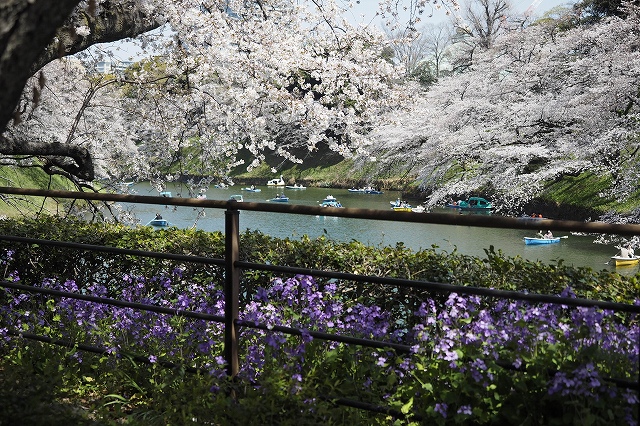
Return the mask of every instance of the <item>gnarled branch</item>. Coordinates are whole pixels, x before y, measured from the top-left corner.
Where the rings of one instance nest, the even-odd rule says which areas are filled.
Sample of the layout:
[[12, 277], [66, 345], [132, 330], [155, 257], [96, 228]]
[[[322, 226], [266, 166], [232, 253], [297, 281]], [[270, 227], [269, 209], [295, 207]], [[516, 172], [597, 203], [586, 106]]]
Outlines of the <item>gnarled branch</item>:
[[[82, 51], [95, 44], [116, 41], [134, 37], [159, 27], [161, 23], [148, 15], [139, 5], [139, 0], [111, 0], [100, 4], [96, 14], [92, 16], [82, 10], [77, 9], [64, 23], [55, 34], [55, 38], [47, 47], [45, 51], [34, 64], [32, 74], [51, 61], [62, 56], [71, 55]], [[86, 36], [76, 35], [75, 27], [85, 26], [90, 29], [90, 34]]]
[[[145, 14], [136, 0], [110, 0], [102, 2], [93, 15], [85, 11], [80, 0], [5, 0], [0, 5], [0, 94], [0, 134], [5, 131], [16, 110], [27, 80], [46, 64], [59, 57], [77, 53], [96, 43], [109, 42], [136, 36], [158, 27], [159, 23]], [[36, 142], [10, 139], [4, 136], [0, 136], [0, 153], [7, 155], [29, 155], [50, 157], [48, 163], [70, 174], [86, 180], [94, 179], [93, 163], [87, 150], [80, 147], [56, 143]], [[91, 33], [85, 37], [77, 35], [75, 29], [80, 26], [90, 27]]]
[[[93, 162], [90, 153], [84, 148], [79, 146], [59, 143], [51, 143], [40, 141], [27, 141], [19, 139], [15, 140], [0, 135], [0, 154], [17, 156], [19, 155], [44, 156], [48, 157], [48, 166], [56, 167], [72, 175], [88, 181], [94, 180], [94, 171]], [[73, 162], [68, 161], [72, 158]]]

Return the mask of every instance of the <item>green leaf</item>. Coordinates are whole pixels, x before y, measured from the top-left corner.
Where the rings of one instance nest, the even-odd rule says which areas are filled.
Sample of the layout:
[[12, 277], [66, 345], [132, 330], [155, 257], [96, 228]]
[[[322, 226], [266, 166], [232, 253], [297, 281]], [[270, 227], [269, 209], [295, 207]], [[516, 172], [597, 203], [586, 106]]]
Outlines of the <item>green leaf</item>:
[[408, 414], [411, 409], [413, 405], [413, 397], [411, 397], [408, 402], [401, 407], [401, 412], [404, 414]]

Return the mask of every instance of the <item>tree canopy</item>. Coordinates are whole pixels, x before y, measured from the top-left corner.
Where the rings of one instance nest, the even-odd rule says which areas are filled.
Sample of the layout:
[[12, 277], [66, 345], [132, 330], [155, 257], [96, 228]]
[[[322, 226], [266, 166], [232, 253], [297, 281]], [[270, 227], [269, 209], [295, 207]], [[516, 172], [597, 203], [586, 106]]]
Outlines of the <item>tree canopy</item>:
[[[199, 150], [229, 156], [240, 150], [251, 152], [250, 165], [261, 161], [263, 149], [268, 148], [295, 162], [299, 161], [289, 147], [303, 145], [310, 153], [321, 143], [340, 153], [356, 151], [362, 127], [389, 104], [401, 100], [389, 94], [398, 71], [381, 56], [384, 42], [380, 32], [369, 27], [354, 25], [345, 19], [344, 10], [331, 1], [290, 2], [281, 0], [239, 1], [160, 1], [156, 0], [70, 1], [52, 3], [46, 0], [12, 0], [5, 5], [3, 28], [15, 28], [19, 31], [5, 31], [0, 49], [0, 73], [4, 91], [0, 128], [3, 132], [1, 152], [24, 162], [24, 156], [44, 158], [48, 171], [62, 173], [71, 178], [91, 180], [100, 168], [114, 170], [96, 155], [101, 144], [89, 136], [106, 137], [95, 130], [79, 134], [86, 111], [106, 108], [97, 99], [94, 71], [88, 66], [83, 85], [75, 86], [73, 81], [59, 77], [69, 66], [69, 61], [43, 68], [55, 58], [80, 52], [94, 44], [139, 35], [164, 23], [170, 24], [171, 40], [159, 51], [165, 67], [166, 76], [142, 72], [129, 75], [127, 96], [104, 117], [104, 121], [124, 121], [128, 128], [118, 136], [124, 145], [139, 144], [143, 150], [155, 149], [163, 156], [170, 156], [193, 143], [199, 144]], [[54, 93], [76, 92], [74, 102], [61, 102], [51, 95], [55, 108], [41, 108], [41, 100]], [[419, 15], [427, 2], [415, 2], [410, 17]], [[65, 128], [49, 121], [60, 122], [75, 116], [74, 126]], [[391, 15], [393, 8], [381, 2], [380, 11]], [[66, 87], [55, 87], [47, 81], [68, 82]], [[34, 76], [27, 86], [27, 79], [42, 68], [42, 72]], [[24, 51], [32, 52], [31, 56], [19, 54]]]
[[497, 39], [493, 47], [476, 56], [468, 72], [440, 79], [409, 111], [400, 111], [372, 132], [381, 167], [401, 167], [415, 174], [431, 194], [430, 202], [435, 204], [450, 196], [484, 191], [493, 195], [500, 204], [518, 206], [538, 195], [545, 185], [565, 176], [589, 173], [605, 176], [612, 181], [610, 192], [601, 196], [624, 200], [635, 194], [638, 180], [638, 98], [640, 54], [637, 42], [639, 23], [638, 9], [632, 8], [626, 18], [612, 17], [600, 23], [559, 31], [555, 23], [535, 25], [523, 31], [512, 31]]

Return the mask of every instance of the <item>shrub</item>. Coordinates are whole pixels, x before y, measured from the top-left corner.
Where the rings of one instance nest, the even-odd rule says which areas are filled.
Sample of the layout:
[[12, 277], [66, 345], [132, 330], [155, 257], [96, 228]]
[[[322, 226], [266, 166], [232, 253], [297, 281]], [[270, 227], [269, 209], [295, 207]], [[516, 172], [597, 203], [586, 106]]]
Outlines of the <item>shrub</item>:
[[[565, 306], [504, 301], [493, 304], [474, 296], [449, 295], [443, 303], [427, 298], [412, 315], [416, 317], [411, 327], [397, 322], [389, 311], [341, 295], [338, 283], [323, 284], [306, 275], [288, 279], [276, 279], [252, 295], [240, 318], [247, 324], [265, 324], [267, 330], [241, 326], [241, 373], [234, 381], [227, 378], [222, 353], [222, 328], [219, 323], [98, 304], [64, 297], [58, 300], [43, 296], [6, 291], [10, 303], [2, 308], [4, 337], [3, 365], [17, 369], [38, 367], [35, 373], [55, 371], [61, 391], [56, 395], [68, 397], [71, 389], [85, 401], [92, 395], [92, 416], [106, 419], [123, 417], [141, 424], [194, 423], [193, 419], [222, 424], [345, 424], [387, 424], [391, 421], [431, 424], [568, 424], [566, 419], [582, 424], [637, 423], [638, 394], [607, 383], [606, 377], [636, 381], [638, 374], [638, 342], [640, 338], [638, 318], [594, 309], [570, 309]], [[216, 315], [223, 314], [224, 297], [214, 283], [203, 285], [186, 282], [179, 268], [168, 274], [151, 278], [124, 276], [118, 299]], [[407, 353], [313, 339], [310, 332], [321, 332], [380, 340], [411, 347]], [[72, 347], [62, 350], [10, 337], [9, 329], [107, 349], [97, 357]], [[100, 285], [78, 287], [73, 281], [46, 280], [37, 286], [104, 297], [108, 290]], [[396, 414], [381, 415], [331, 404], [341, 398], [396, 408]], [[278, 327], [292, 327], [303, 330], [299, 337], [272, 331]]]

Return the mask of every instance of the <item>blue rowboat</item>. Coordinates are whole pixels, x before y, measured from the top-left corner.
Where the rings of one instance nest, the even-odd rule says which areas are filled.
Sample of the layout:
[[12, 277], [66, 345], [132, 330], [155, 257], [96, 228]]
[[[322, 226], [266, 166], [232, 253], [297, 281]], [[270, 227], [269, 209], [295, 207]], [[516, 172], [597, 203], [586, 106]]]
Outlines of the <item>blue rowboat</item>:
[[164, 219], [153, 219], [146, 224], [146, 226], [151, 226], [157, 229], [162, 228], [166, 228], [170, 226], [170, 222]]
[[289, 197], [282, 195], [277, 195], [277, 196], [269, 200], [269, 201], [276, 202], [287, 202], [289, 201]]
[[560, 237], [550, 238], [542, 238], [524, 237], [524, 241], [526, 245], [537, 245], [550, 244], [559, 243], [561, 238]]

